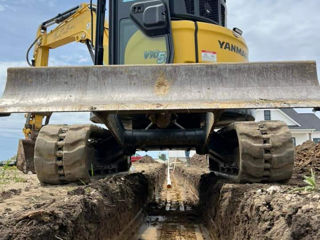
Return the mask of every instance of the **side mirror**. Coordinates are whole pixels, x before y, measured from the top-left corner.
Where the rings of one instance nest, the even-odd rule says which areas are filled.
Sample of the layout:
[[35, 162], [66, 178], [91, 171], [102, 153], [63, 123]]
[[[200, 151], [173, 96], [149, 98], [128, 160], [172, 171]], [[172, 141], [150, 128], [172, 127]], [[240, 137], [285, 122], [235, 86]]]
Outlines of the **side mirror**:
[[131, 11], [130, 16], [132, 19], [140, 28], [146, 35], [152, 37], [164, 35], [169, 33], [170, 31], [169, 17], [169, 13], [168, 9], [166, 5], [163, 1], [159, 0], [151, 0], [153, 1], [139, 2], [136, 3], [131, 6]]

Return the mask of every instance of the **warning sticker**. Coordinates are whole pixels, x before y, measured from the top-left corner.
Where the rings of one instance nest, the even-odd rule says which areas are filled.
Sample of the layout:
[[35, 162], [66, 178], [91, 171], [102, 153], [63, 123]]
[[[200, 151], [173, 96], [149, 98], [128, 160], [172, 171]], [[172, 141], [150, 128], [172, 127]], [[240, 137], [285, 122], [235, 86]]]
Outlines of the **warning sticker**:
[[217, 62], [217, 53], [212, 51], [202, 50], [202, 61], [211, 62]]

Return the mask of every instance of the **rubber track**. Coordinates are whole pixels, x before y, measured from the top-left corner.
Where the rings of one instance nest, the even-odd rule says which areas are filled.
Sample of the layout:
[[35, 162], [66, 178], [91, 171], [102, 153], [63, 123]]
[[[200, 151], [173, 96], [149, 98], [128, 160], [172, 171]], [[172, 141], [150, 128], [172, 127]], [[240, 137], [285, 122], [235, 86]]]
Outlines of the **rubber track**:
[[35, 167], [38, 178], [42, 183], [54, 184], [58, 184], [70, 182], [80, 181], [89, 182], [89, 160], [93, 153], [88, 146], [88, 141], [91, 129], [91, 125], [76, 125], [72, 126], [62, 125], [47, 125], [42, 128], [37, 139], [35, 149]]
[[[239, 148], [233, 153], [238, 155], [235, 157], [237, 163], [232, 166], [220, 168], [221, 173], [228, 176], [238, 182], [272, 182], [285, 181], [291, 178], [294, 164], [294, 148], [290, 131], [285, 123], [278, 121], [263, 121], [261, 122], [237, 122], [230, 125], [225, 132], [231, 131], [235, 130], [238, 138], [238, 144]], [[215, 157], [211, 152], [210, 157], [211, 161], [215, 161]], [[234, 171], [235, 166], [237, 166], [237, 173], [235, 176]]]
[[98, 174], [113, 173], [120, 171], [128, 170], [127, 162], [127, 158], [124, 154], [122, 149], [116, 142], [109, 131], [98, 127], [94, 125], [47, 125], [42, 128], [38, 136], [35, 147], [35, 157], [34, 157], [36, 173], [40, 182], [50, 184], [62, 184], [72, 182], [90, 182], [90, 173]]

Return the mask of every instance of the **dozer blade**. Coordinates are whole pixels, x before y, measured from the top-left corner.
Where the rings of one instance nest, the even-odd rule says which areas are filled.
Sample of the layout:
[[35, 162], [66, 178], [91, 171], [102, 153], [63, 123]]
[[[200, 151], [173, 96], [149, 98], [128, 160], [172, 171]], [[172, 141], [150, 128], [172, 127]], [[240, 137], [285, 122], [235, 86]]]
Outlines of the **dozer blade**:
[[271, 62], [269, 63], [212, 64], [158, 65], [120, 66], [63, 67], [27, 68], [14, 68], [8, 69], [8, 74], [6, 88], [0, 103], [0, 113], [29, 112], [97, 111], [109, 111], [114, 112], [147, 111], [152, 110], [161, 111], [165, 110], [182, 111], [204, 111], [214, 109], [238, 109], [308, 107], [320, 107], [320, 89], [317, 77], [315, 62]]
[[30, 139], [26, 140], [24, 139], [20, 139], [19, 141], [17, 155], [17, 160], [16, 164], [18, 169], [24, 173], [26, 173], [26, 174], [30, 171], [34, 173], [35, 173], [34, 162], [34, 151], [35, 141]]

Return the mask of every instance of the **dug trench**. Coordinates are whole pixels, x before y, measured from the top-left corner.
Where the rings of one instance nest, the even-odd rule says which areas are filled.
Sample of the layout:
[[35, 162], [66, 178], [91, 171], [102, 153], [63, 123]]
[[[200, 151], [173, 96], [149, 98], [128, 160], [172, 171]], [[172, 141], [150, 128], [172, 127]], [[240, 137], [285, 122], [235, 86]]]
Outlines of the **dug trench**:
[[156, 163], [148, 159], [134, 164], [130, 173], [121, 173], [99, 179], [92, 179], [91, 184], [80, 186], [70, 184], [63, 186], [41, 186], [34, 175], [27, 175], [26, 182], [16, 185], [12, 183], [9, 188], [1, 192], [0, 203], [0, 239], [81, 239], [134, 239], [138, 240], [161, 239], [211, 239], [202, 222], [198, 210], [198, 196], [194, 195], [193, 190], [179, 181], [171, 174], [171, 186], [167, 187], [167, 165]]
[[[199, 196], [199, 211], [201, 219], [211, 235], [212, 239], [219, 239], [223, 240], [236, 239], [282, 239], [280, 240], [320, 239], [320, 193], [319, 189], [320, 179], [320, 143], [318, 144], [309, 141], [296, 148], [296, 157], [293, 175], [289, 182], [278, 184], [274, 183], [264, 184], [235, 184], [229, 183], [225, 180], [218, 179], [214, 174], [207, 171], [208, 165], [205, 157], [196, 155], [191, 160], [191, 166], [188, 167], [182, 164], [176, 167], [175, 172], [176, 177], [190, 187], [195, 195]], [[316, 187], [309, 191], [305, 189], [306, 183], [303, 181], [306, 176], [311, 176], [311, 168], [314, 171]]]
[[288, 183], [278, 184], [232, 184], [218, 178], [207, 170], [206, 160], [196, 155], [191, 162], [191, 167], [181, 163], [175, 165], [171, 172], [171, 188], [167, 186], [166, 165], [152, 162], [134, 164], [132, 173], [120, 173], [100, 179], [93, 179], [89, 185], [44, 186], [40, 186], [35, 175], [25, 175], [26, 182], [18, 183], [13, 182], [0, 189], [0, 239], [131, 239], [135, 240], [170, 239], [198, 240], [205, 239], [320, 239], [320, 193], [317, 191], [307, 192], [298, 189], [304, 185], [302, 180], [304, 175], [309, 174], [311, 166], [316, 172], [316, 177], [320, 174], [318, 166], [320, 145], [308, 143], [298, 149], [295, 169], [293, 178]]
[[[0, 239], [118, 239], [130, 239], [130, 235], [143, 219], [144, 215], [143, 210], [149, 201], [150, 203], [161, 186], [165, 176], [165, 166], [162, 164], [146, 164], [135, 166], [135, 172], [130, 174], [124, 173], [117, 174], [100, 179], [92, 180], [90, 184], [81, 186], [74, 185], [56, 186], [41, 186], [37, 184], [29, 184], [17, 192], [10, 190], [1, 192], [0, 207]], [[31, 179], [32, 182], [37, 179]]]

